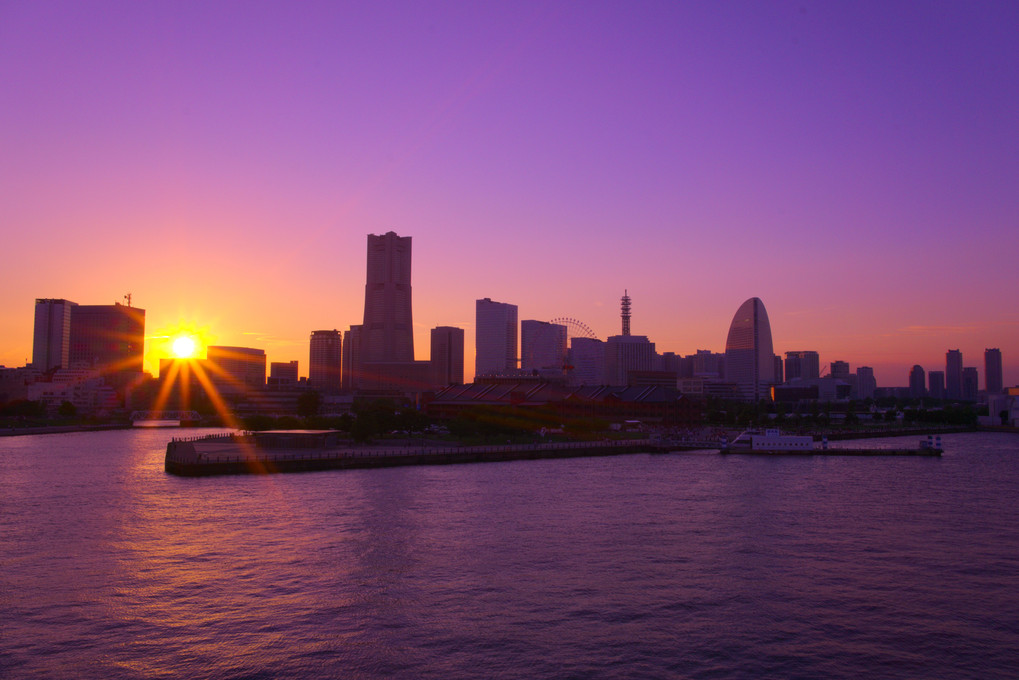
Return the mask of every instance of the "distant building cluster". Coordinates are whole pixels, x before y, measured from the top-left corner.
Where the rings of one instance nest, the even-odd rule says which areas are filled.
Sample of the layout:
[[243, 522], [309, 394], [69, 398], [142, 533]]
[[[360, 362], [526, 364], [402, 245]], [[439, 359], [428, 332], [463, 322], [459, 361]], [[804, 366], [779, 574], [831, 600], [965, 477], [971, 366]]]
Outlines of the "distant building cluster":
[[125, 304], [101, 305], [82, 305], [66, 299], [39, 298], [35, 300], [35, 313], [31, 363], [21, 368], [0, 370], [0, 403], [21, 399], [42, 403], [48, 411], [54, 411], [69, 403], [76, 413], [108, 413], [120, 408], [133, 388], [144, 381], [143, 360], [145, 329], [145, 310]]
[[[878, 388], [872, 368], [836, 360], [823, 365], [817, 350], [798, 350], [775, 354], [770, 321], [762, 299], [753, 296], [738, 307], [729, 327], [723, 353], [701, 350], [686, 356], [657, 351], [654, 341], [631, 332], [633, 303], [626, 290], [620, 301], [620, 333], [601, 339], [575, 319], [519, 319], [518, 306], [486, 297], [475, 300], [475, 385], [517, 384], [505, 397], [520, 393], [520, 385], [555, 384], [561, 393], [595, 395], [610, 400], [620, 398], [622, 388], [664, 389], [675, 395], [775, 402], [834, 401], [892, 396], [970, 401], [1003, 393], [1001, 350], [995, 348], [984, 351], [984, 392], [980, 392], [978, 368], [965, 365], [960, 350], [947, 350], [944, 370], [928, 370], [917, 364], [908, 374], [908, 388]], [[265, 351], [256, 348], [209, 346], [206, 359], [164, 359], [160, 361], [161, 399], [173, 407], [182, 407], [196, 395], [207, 395], [257, 411], [292, 410], [301, 393], [312, 389], [323, 395], [326, 409], [350, 404], [350, 394], [413, 396], [435, 394], [438, 401], [454, 399], [458, 406], [487, 392], [484, 388], [450, 391], [464, 382], [465, 330], [447, 325], [431, 329], [429, 360], [415, 361], [412, 297], [412, 238], [390, 233], [367, 236], [367, 262], [363, 317], [345, 330], [312, 330], [309, 337], [307, 379], [300, 378], [298, 360], [270, 363], [267, 368]], [[65, 299], [36, 299], [32, 364], [21, 369], [0, 369], [0, 399], [25, 398], [44, 402], [51, 410], [68, 401], [83, 412], [99, 412], [129, 405], [132, 389], [142, 383], [145, 311], [129, 305], [80, 305]], [[636, 404], [646, 400], [639, 391], [628, 395]], [[607, 391], [575, 391], [595, 387], [615, 388]]]

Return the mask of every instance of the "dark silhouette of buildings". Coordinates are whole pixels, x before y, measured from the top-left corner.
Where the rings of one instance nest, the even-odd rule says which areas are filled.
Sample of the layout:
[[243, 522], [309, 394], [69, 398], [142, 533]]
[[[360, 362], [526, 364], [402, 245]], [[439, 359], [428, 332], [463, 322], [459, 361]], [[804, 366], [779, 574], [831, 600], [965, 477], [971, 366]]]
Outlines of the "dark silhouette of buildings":
[[494, 301], [489, 298], [476, 299], [476, 322], [475, 326], [476, 344], [475, 376], [505, 373], [517, 369], [517, 330], [518, 310], [516, 305]]
[[96, 369], [105, 376], [128, 373], [141, 373], [143, 369], [144, 335], [145, 331], [145, 310], [120, 304], [108, 305], [76, 305], [71, 309], [70, 366], [85, 366]]
[[862, 366], [858, 366], [856, 373], [856, 398], [861, 399], [874, 398], [877, 387], [876, 381], [872, 367]]
[[[631, 298], [625, 290], [621, 301], [621, 334], [607, 337], [604, 346], [604, 380], [606, 385], [619, 386], [632, 385], [631, 376], [638, 373], [642, 374], [641, 380], [646, 379], [648, 373], [658, 371], [660, 367], [660, 359], [654, 343], [646, 336], [631, 334]], [[675, 385], [675, 373], [671, 384]]]
[[914, 365], [909, 374], [909, 392], [911, 398], [924, 398], [927, 394], [925, 370], [919, 365]]
[[275, 388], [295, 387], [299, 381], [299, 370], [298, 361], [294, 360], [289, 362], [271, 362], [269, 376], [267, 382], [267, 386]]
[[841, 360], [830, 362], [830, 372], [829, 374], [832, 378], [849, 382], [851, 372], [849, 363]]
[[33, 367], [45, 373], [57, 369], [86, 369], [97, 372], [109, 386], [116, 388], [121, 395], [129, 384], [141, 378], [143, 367], [145, 320], [145, 310], [127, 305], [79, 305], [66, 299], [36, 299], [33, 344]]
[[961, 350], [949, 350], [946, 354], [946, 365], [945, 378], [946, 398], [951, 399], [962, 399], [962, 386], [963, 360]]
[[311, 387], [318, 390], [337, 391], [342, 388], [342, 337], [339, 330], [312, 330], [309, 346], [309, 367], [308, 382]]
[[527, 371], [553, 368], [561, 371], [566, 358], [567, 344], [567, 326], [538, 320], [523, 320], [521, 324], [521, 369]]
[[798, 378], [803, 379], [812, 379], [820, 377], [820, 371], [819, 354], [815, 351], [791, 351], [785, 353], [785, 373], [784, 377], [785, 381], [790, 381]]
[[342, 377], [341, 382], [343, 391], [352, 391], [356, 389], [358, 382], [360, 369], [359, 365], [362, 330], [362, 325], [351, 325], [344, 333], [342, 344]]
[[446, 326], [432, 328], [430, 336], [430, 359], [435, 377], [434, 384], [443, 387], [463, 384], [464, 378], [464, 329]]
[[985, 389], [988, 394], [1000, 394], [1003, 390], [1003, 380], [1002, 357], [1000, 349], [996, 348], [985, 349]]
[[977, 367], [964, 367], [962, 374], [962, 383], [961, 398], [965, 401], [976, 401], [978, 396], [979, 384], [979, 377]]
[[928, 396], [934, 399], [943, 399], [946, 397], [945, 384], [945, 373], [942, 371], [931, 371], [928, 375], [928, 383], [929, 385]]
[[266, 356], [264, 350], [251, 348], [222, 346], [209, 346], [204, 364], [211, 380], [220, 393], [241, 393], [253, 390], [260, 390], [266, 386]]
[[36, 299], [34, 325], [32, 366], [39, 371], [47, 372], [59, 367], [66, 368], [70, 367], [71, 321], [71, 310], [78, 304], [64, 299]]

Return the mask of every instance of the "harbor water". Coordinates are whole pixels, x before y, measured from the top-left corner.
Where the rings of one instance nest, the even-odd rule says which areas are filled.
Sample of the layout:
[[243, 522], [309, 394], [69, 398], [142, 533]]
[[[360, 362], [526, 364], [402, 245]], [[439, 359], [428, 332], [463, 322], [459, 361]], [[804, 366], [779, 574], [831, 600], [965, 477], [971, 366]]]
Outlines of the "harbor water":
[[[0, 438], [0, 678], [765, 678], [1014, 678], [1019, 667], [1019, 436], [997, 433], [947, 434], [942, 458], [725, 456], [704, 452], [321, 472], [282, 475], [179, 478], [163, 472], [167, 439], [206, 431], [138, 429]], [[915, 447], [915, 437], [883, 442]]]

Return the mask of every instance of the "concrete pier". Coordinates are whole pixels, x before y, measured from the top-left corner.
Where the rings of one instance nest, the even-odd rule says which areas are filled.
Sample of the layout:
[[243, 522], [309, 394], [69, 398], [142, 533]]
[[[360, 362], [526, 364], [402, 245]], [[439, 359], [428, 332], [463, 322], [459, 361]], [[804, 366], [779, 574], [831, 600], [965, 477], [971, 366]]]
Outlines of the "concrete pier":
[[297, 433], [289, 436], [274, 432], [271, 437], [258, 435], [215, 435], [186, 439], [175, 439], [168, 443], [165, 460], [165, 472], [180, 476], [201, 476], [239, 474], [264, 474], [323, 470], [472, 463], [501, 461], [668, 452], [676, 448], [646, 440], [632, 440], [461, 447], [409, 446], [395, 447], [353, 447], [338, 445], [328, 433]]

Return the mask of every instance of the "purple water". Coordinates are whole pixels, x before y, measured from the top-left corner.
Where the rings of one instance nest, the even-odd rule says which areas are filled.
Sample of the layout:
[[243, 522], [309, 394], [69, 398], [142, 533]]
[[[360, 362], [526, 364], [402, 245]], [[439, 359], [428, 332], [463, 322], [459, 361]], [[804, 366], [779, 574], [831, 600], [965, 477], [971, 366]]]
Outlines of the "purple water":
[[1015, 678], [1019, 667], [1019, 436], [987, 433], [946, 436], [944, 458], [762, 457], [677, 454], [325, 472], [255, 477], [175, 478], [161, 469], [166, 440], [180, 430], [143, 430], [0, 438], [0, 677], [425, 678], [471, 677], [645, 678]]

